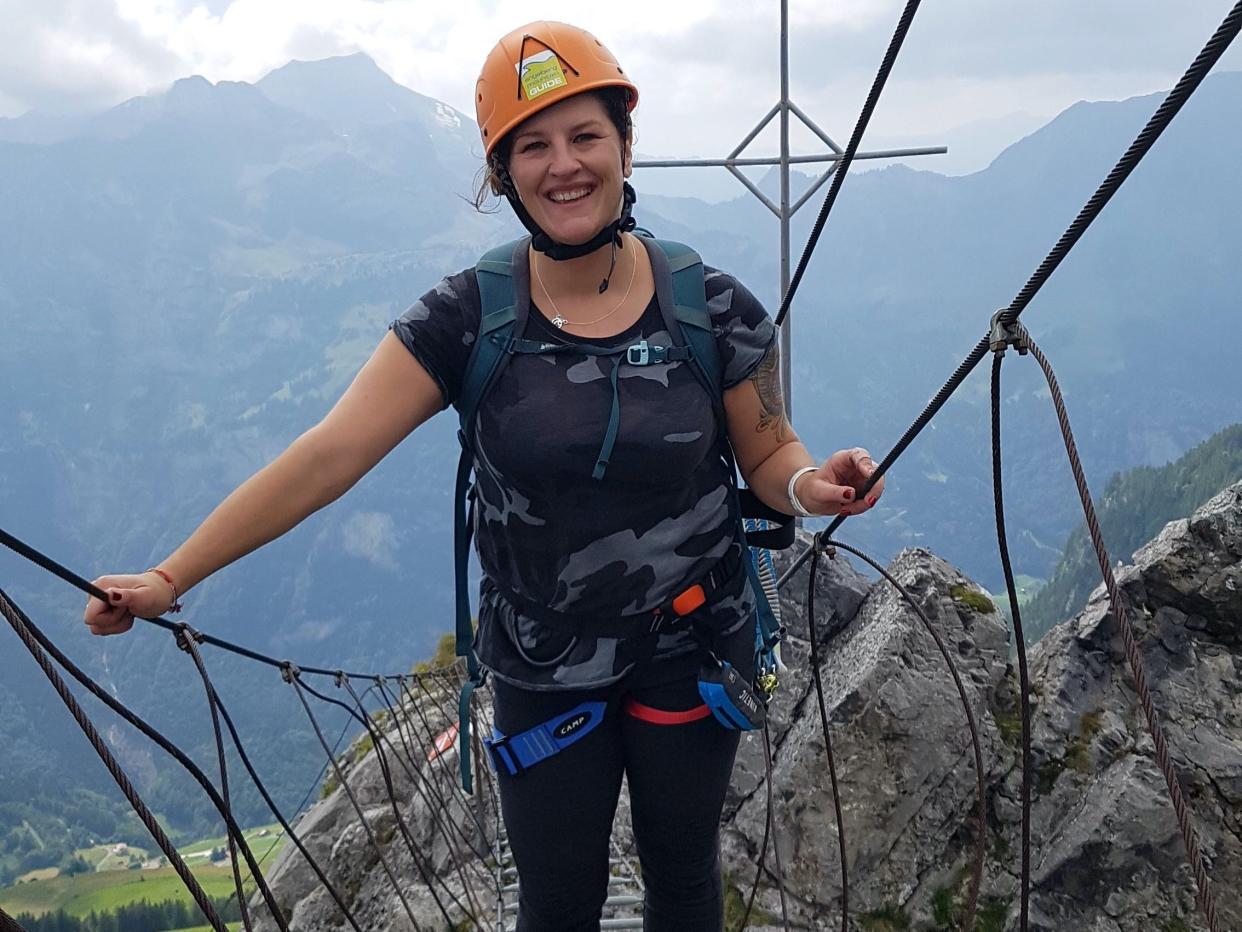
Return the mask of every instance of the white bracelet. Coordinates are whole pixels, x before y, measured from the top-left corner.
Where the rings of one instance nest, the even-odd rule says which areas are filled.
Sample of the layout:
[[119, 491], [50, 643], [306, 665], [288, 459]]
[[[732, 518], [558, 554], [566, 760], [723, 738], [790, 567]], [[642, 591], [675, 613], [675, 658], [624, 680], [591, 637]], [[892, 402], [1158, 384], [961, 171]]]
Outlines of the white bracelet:
[[790, 478], [787, 487], [787, 496], [790, 503], [796, 514], [803, 517], [816, 517], [813, 513], [806, 509], [795, 494], [795, 487], [796, 483], [801, 476], [809, 472], [813, 472], [817, 471], [819, 467], [811, 465], [803, 467], [795, 471]]

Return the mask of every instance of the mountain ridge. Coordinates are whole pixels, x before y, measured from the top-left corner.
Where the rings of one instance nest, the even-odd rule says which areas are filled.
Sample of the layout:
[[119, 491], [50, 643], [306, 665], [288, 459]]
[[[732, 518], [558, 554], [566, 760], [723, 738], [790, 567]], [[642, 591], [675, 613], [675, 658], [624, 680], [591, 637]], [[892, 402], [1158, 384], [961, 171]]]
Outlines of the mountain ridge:
[[[121, 139], [75, 138], [49, 145], [0, 142], [0, 192], [11, 221], [0, 229], [0, 360], [6, 404], [0, 407], [0, 509], [5, 526], [88, 576], [160, 561], [234, 487], [319, 418], [403, 309], [447, 272], [470, 267], [484, 248], [519, 232], [511, 217], [479, 215], [467, 205], [475, 170], [468, 122], [456, 133], [411, 119], [342, 133], [245, 88], [191, 81], [176, 92], [187, 108], [198, 96], [243, 102], [234, 123], [159, 122]], [[859, 442], [882, 452], [985, 329], [991, 310], [1009, 301], [1141, 123], [1142, 105], [1099, 127], [1081, 115], [1009, 153], [1004, 170], [956, 178], [898, 167], [849, 178], [793, 310], [794, 419], [809, 447], [822, 453]], [[1167, 460], [1234, 419], [1242, 387], [1229, 337], [1242, 287], [1234, 255], [1242, 203], [1232, 179], [1242, 148], [1236, 77], [1213, 76], [1044, 291], [1025, 320], [1057, 366], [1090, 475]], [[189, 620], [212, 633], [304, 663], [331, 667], [408, 666], [451, 627], [450, 483], [457, 446], [450, 417], [428, 423], [339, 503], [191, 592]], [[988, 511], [987, 388], [976, 374], [893, 471], [879, 509], [844, 529], [845, 539], [878, 554], [927, 543], [995, 590], [999, 581]], [[106, 642], [82, 639], [79, 595], [8, 561], [5, 585], [117, 694], [143, 713], [170, 717], [169, 730], [196, 753], [210, 754], [196, 689], [171, 638], [146, 630]], [[1055, 461], [1060, 440], [1035, 373], [1015, 361], [1005, 369], [1006, 474], [1016, 568], [1045, 576], [1078, 514], [1068, 471]], [[660, 198], [639, 197], [638, 217], [660, 235], [687, 240], [775, 307], [778, 260], [767, 209], [746, 197], [725, 206], [682, 201], [666, 216]], [[299, 797], [312, 744], [281, 686], [224, 661], [221, 692], [246, 711], [242, 725], [265, 750], [283, 799]], [[55, 710], [33, 706], [5, 735], [46, 762], [13, 778], [101, 783]], [[33, 697], [43, 688], [20, 652], [0, 651], [0, 682]], [[1060, 136], [1107, 129], [1091, 160], [1069, 155]], [[137, 771], [160, 774], [155, 756], [132, 741], [124, 751]], [[184, 787], [157, 785], [159, 804], [179, 805]]]

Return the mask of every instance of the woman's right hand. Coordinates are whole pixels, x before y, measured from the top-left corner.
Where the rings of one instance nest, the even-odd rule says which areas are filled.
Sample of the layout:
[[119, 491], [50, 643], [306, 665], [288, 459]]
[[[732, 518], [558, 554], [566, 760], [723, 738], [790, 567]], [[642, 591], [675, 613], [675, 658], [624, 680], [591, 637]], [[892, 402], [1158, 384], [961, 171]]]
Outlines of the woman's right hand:
[[92, 584], [108, 593], [111, 602], [106, 603], [92, 596], [88, 601], [83, 620], [92, 633], [99, 636], [121, 634], [130, 630], [136, 618], [155, 618], [169, 611], [173, 603], [174, 592], [168, 582], [153, 571], [140, 574], [104, 576], [94, 580]]

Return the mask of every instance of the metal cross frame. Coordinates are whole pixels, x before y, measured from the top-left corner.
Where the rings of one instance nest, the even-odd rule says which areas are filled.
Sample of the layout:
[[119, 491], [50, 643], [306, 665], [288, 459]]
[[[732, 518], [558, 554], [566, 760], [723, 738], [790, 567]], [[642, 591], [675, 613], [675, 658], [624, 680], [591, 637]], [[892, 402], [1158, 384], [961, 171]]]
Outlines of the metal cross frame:
[[[788, 0], [781, 0], [780, 59], [781, 98], [724, 159], [672, 159], [635, 161], [633, 166], [645, 168], [694, 167], [725, 167], [776, 216], [780, 223], [780, 297], [784, 297], [790, 284], [790, 222], [793, 216], [831, 176], [840, 163], [844, 150], [790, 99], [788, 57]], [[829, 152], [816, 155], [791, 156], [789, 150], [789, 120], [791, 112], [829, 148]], [[742, 158], [741, 154], [777, 115], [780, 119], [780, 157]], [[780, 204], [774, 203], [740, 170], [743, 166], [777, 165], [780, 169]], [[822, 162], [832, 163], [794, 203], [790, 204], [790, 165]], [[788, 415], [792, 416], [792, 387], [791, 312], [781, 327], [782, 387]], [[855, 159], [879, 159], [948, 153], [946, 146], [856, 152]]]

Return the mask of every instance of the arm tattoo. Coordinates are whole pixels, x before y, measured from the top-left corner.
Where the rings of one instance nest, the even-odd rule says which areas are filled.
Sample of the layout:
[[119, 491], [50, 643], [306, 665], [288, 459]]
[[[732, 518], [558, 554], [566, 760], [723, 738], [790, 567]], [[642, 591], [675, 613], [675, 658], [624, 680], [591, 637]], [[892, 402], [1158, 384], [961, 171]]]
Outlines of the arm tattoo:
[[779, 347], [775, 342], [766, 353], [750, 380], [754, 385], [763, 408], [755, 431], [761, 433], [770, 429], [775, 429], [778, 442], [784, 443], [788, 421], [785, 414], [781, 381]]

